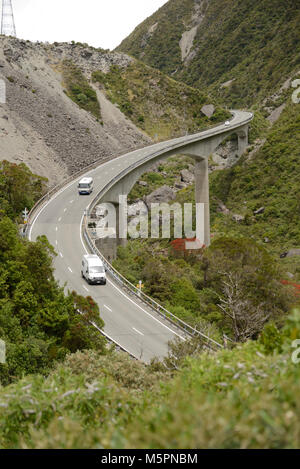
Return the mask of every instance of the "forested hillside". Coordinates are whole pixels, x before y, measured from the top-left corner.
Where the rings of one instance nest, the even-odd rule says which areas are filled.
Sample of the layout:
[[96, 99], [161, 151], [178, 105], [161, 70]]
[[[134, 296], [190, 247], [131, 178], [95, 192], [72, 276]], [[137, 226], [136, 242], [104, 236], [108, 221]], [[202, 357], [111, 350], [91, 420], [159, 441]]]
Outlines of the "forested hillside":
[[271, 94], [293, 73], [299, 71], [300, 63], [300, 44], [299, 37], [300, 5], [299, 0], [171, 0], [141, 25], [116, 49], [132, 55], [150, 65], [188, 84], [201, 89], [211, 86], [216, 93], [232, 106], [249, 106]]

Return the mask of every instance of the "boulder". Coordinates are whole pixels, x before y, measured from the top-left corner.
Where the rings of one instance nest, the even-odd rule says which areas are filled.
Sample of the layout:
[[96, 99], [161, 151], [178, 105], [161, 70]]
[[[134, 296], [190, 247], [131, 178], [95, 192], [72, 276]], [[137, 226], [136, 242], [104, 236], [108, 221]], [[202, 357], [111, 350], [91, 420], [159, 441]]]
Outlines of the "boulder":
[[264, 213], [265, 209], [265, 207], [260, 207], [260, 208], [255, 211], [254, 210], [254, 215], [258, 215]]
[[292, 249], [287, 252], [286, 257], [291, 257], [300, 256], [300, 249], [296, 248], [294, 249]]
[[211, 104], [209, 105], [204, 105], [201, 109], [201, 111], [206, 117], [211, 118], [215, 111], [215, 106]]
[[141, 186], [146, 187], [148, 186], [148, 183], [145, 181], [140, 181], [137, 183]]
[[232, 219], [238, 223], [242, 222], [243, 220], [244, 222], [245, 217], [241, 215], [237, 214], [233, 214], [232, 217]]
[[131, 205], [128, 205], [128, 216], [130, 217], [141, 216], [139, 215], [143, 216], [148, 214], [148, 210], [146, 204], [141, 200], [136, 203]]
[[150, 208], [152, 203], [166, 203], [175, 199], [175, 191], [171, 188], [168, 186], [164, 185], [153, 192], [149, 195], [145, 197], [145, 201], [148, 208]]
[[194, 174], [188, 170], [186, 169], [185, 169], [180, 172], [181, 177], [181, 181], [185, 183], [190, 184], [195, 180]]
[[223, 214], [227, 215], [231, 212], [230, 211], [221, 201], [217, 203], [219, 204], [218, 205], [217, 210], [219, 213], [223, 213]]
[[186, 188], [186, 184], [182, 181], [176, 181], [174, 187], [175, 185], [175, 188], [180, 190]]

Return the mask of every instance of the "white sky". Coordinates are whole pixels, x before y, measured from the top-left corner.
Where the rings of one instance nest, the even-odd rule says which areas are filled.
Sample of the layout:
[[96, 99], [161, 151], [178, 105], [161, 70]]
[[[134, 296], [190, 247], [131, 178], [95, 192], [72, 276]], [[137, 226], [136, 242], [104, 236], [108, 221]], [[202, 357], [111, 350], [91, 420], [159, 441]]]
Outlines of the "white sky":
[[114, 49], [126, 37], [131, 33], [136, 26], [162, 6], [168, 0], [12, 0], [16, 24], [17, 36], [24, 39], [54, 42], [65, 42], [73, 40], [87, 43], [96, 47], [107, 49]]

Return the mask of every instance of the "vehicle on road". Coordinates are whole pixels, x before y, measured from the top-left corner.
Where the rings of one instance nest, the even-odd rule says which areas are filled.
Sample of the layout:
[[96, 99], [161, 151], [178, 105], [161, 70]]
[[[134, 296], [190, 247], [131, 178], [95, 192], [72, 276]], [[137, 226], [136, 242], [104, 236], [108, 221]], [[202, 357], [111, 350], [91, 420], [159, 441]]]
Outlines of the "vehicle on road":
[[86, 279], [89, 284], [95, 284], [106, 285], [106, 274], [104, 265], [100, 258], [96, 255], [84, 255], [82, 261], [81, 273], [82, 277]]
[[80, 180], [78, 184], [78, 190], [80, 195], [86, 194], [90, 195], [93, 191], [93, 178], [89, 177], [88, 177]]
[[230, 121], [227, 120], [225, 123], [226, 126], [229, 126], [230, 125]]

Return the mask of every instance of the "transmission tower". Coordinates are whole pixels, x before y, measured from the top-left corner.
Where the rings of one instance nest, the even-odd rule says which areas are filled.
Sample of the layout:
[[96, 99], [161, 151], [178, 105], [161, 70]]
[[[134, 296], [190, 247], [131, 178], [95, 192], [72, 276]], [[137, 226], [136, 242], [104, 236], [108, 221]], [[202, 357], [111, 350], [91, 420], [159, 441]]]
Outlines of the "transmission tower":
[[16, 37], [16, 32], [14, 18], [12, 4], [12, 0], [2, 0], [2, 14], [1, 31], [1, 35], [11, 36]]

